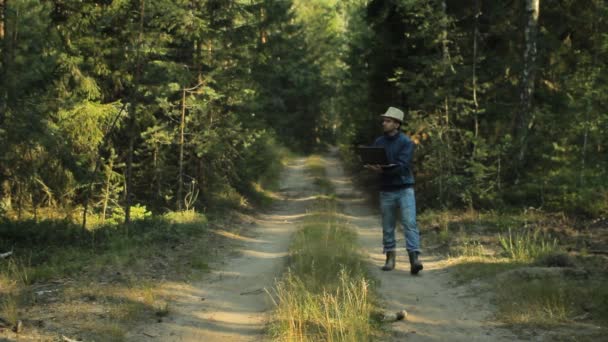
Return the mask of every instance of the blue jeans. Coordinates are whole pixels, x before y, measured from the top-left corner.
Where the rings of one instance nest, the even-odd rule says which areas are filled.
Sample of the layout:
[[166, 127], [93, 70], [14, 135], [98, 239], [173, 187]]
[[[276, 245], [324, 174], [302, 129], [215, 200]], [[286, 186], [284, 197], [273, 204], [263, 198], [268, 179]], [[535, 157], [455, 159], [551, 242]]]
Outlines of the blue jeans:
[[391, 251], [396, 251], [396, 243], [395, 234], [397, 210], [400, 209], [401, 217], [401, 222], [404, 229], [406, 244], [406, 248], [408, 252], [420, 252], [420, 240], [419, 231], [416, 224], [416, 209], [414, 189], [412, 187], [393, 191], [384, 191], [380, 192], [380, 202], [382, 217], [383, 239], [383, 253]]

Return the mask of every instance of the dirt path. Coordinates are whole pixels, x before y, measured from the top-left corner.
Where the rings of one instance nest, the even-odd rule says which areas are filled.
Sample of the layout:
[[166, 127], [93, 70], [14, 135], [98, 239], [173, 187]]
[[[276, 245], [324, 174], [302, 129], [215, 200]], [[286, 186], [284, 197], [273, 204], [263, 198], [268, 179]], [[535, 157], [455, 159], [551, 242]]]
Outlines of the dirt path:
[[256, 219], [253, 227], [247, 235], [252, 237], [232, 236], [239, 241], [237, 245], [238, 256], [227, 258], [225, 264], [214, 266], [216, 270], [199, 282], [186, 286], [182, 284], [166, 284], [164, 291], [170, 299], [170, 314], [160, 323], [144, 325], [132, 331], [126, 340], [133, 341], [259, 341], [264, 339], [264, 329], [268, 319], [268, 312], [272, 307], [269, 297], [263, 289], [273, 287], [275, 277], [282, 271], [290, 239], [297, 226], [297, 221], [304, 216], [308, 202], [314, 199], [312, 181], [304, 173], [304, 157], [293, 161], [284, 173], [281, 182], [281, 198], [271, 212]]
[[[237, 257], [228, 257], [223, 265], [215, 266], [217, 270], [199, 282], [186, 286], [182, 284], [167, 284], [164, 290], [171, 302], [169, 316], [160, 323], [144, 325], [132, 331], [128, 337], [128, 341], [265, 341], [264, 330], [272, 304], [263, 288], [272, 288], [276, 277], [282, 270], [290, 239], [314, 194], [312, 180], [303, 173], [305, 159], [301, 158], [289, 165], [281, 180], [282, 198], [270, 213], [257, 219], [249, 237], [233, 236], [238, 240]], [[500, 328], [491, 321], [492, 308], [487, 299], [471, 295], [468, 287], [454, 287], [450, 282], [448, 265], [438, 257], [425, 254], [422, 259], [426, 267], [419, 277], [409, 275], [409, 265], [404, 251], [399, 251], [397, 269], [391, 272], [383, 272], [379, 270], [384, 258], [381, 252], [381, 233], [378, 214], [362, 201], [363, 195], [355, 190], [350, 179], [346, 176], [334, 153], [326, 158], [328, 176], [335, 186], [337, 195], [350, 222], [358, 231], [363, 249], [369, 254], [372, 273], [380, 282], [379, 290], [389, 312], [406, 309], [409, 315], [406, 321], [392, 323], [390, 341], [516, 341], [516, 337], [508, 331]], [[403, 235], [399, 241], [403, 246]]]
[[433, 255], [423, 255], [424, 270], [416, 277], [409, 274], [409, 262], [405, 251], [402, 231], [398, 235], [398, 243], [402, 248], [398, 253], [396, 270], [389, 272], [380, 271], [379, 266], [384, 265], [381, 243], [381, 232], [379, 216], [362, 201], [363, 195], [353, 188], [351, 180], [346, 176], [334, 152], [326, 158], [328, 175], [336, 187], [336, 193], [350, 222], [357, 228], [360, 242], [366, 253], [370, 256], [372, 275], [380, 281], [379, 291], [389, 312], [404, 309], [408, 312], [407, 320], [391, 323], [392, 341], [517, 341], [517, 337], [507, 330], [499, 328], [491, 319], [493, 309], [486, 298], [472, 296], [468, 287], [456, 287], [450, 283], [449, 269], [445, 260]]

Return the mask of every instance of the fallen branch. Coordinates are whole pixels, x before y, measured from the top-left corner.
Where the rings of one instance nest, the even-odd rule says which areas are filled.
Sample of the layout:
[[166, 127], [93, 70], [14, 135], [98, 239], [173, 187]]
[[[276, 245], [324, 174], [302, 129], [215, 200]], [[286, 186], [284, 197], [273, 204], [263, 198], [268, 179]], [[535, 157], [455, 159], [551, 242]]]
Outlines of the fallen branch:
[[239, 293], [241, 294], [239, 295], [244, 295], [259, 294], [265, 291], [263, 290], [265, 289], [260, 288], [255, 290]]
[[4, 253], [0, 253], [0, 259], [3, 259], [13, 254], [13, 253], [12, 249], [11, 251]]
[[62, 340], [66, 342], [79, 342], [82, 340], [72, 339], [67, 337], [63, 335], [62, 336]]

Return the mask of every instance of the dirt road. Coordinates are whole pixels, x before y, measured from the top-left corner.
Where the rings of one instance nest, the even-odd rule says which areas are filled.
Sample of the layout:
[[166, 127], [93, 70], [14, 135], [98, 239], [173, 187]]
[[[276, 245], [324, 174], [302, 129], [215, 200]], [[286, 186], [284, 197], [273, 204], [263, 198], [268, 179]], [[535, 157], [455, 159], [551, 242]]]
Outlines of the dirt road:
[[[270, 213], [257, 219], [249, 237], [235, 236], [239, 241], [238, 257], [226, 259], [226, 264], [216, 266], [216, 271], [201, 281], [190, 286], [168, 284], [164, 289], [171, 298], [170, 315], [161, 323], [142, 326], [129, 333], [129, 341], [252, 341], [265, 340], [264, 331], [272, 306], [264, 288], [271, 288], [282, 269], [291, 235], [296, 230], [298, 221], [305, 215], [307, 206], [314, 198], [312, 181], [304, 173], [304, 159], [296, 159], [286, 170], [281, 180], [282, 198]], [[384, 296], [386, 310], [391, 311], [405, 309], [409, 314], [407, 320], [391, 323], [391, 341], [513, 341], [518, 339], [509, 332], [499, 328], [491, 321], [492, 309], [487, 299], [472, 296], [466, 287], [455, 287], [450, 284], [449, 272], [444, 261], [431, 255], [426, 255], [422, 258], [425, 268], [420, 276], [414, 277], [409, 274], [409, 265], [404, 251], [399, 251], [397, 269], [391, 272], [381, 272], [378, 267], [384, 263], [380, 245], [381, 237], [378, 215], [362, 201], [363, 196], [354, 189], [350, 180], [346, 177], [334, 153], [326, 158], [328, 175], [336, 187], [338, 197], [350, 222], [358, 231], [363, 248], [370, 255], [370, 267], [375, 277], [380, 280], [379, 292]], [[403, 246], [403, 235], [399, 242]]]
[[215, 271], [200, 281], [187, 286], [180, 284], [167, 284], [163, 290], [171, 300], [169, 306], [170, 314], [161, 323], [144, 325], [132, 331], [126, 339], [130, 341], [226, 341], [259, 341], [264, 339], [264, 329], [268, 319], [268, 313], [272, 307], [269, 297], [264, 290], [272, 287], [275, 279], [282, 271], [291, 235], [296, 230], [298, 221], [304, 216], [310, 201], [314, 200], [312, 180], [304, 173], [305, 158], [297, 158], [289, 165], [283, 175], [280, 183], [281, 197], [269, 214], [261, 215], [255, 219], [246, 237], [235, 235], [237, 257], [227, 257], [224, 264], [214, 266]]
[[380, 280], [379, 291], [383, 298], [386, 310], [391, 313], [404, 309], [408, 312], [407, 320], [391, 323], [391, 341], [517, 341], [517, 337], [507, 330], [498, 328], [491, 320], [493, 309], [486, 298], [477, 297], [471, 294], [470, 288], [465, 286], [457, 287], [451, 285], [447, 262], [436, 256], [430, 255], [422, 255], [424, 270], [417, 276], [410, 275], [408, 258], [404, 246], [404, 237], [402, 232], [398, 233], [398, 246], [402, 247], [397, 253], [397, 268], [390, 272], [381, 271], [379, 267], [385, 263], [381, 244], [382, 238], [379, 217], [362, 199], [363, 195], [353, 188], [352, 182], [346, 177], [335, 152], [326, 158], [328, 175], [336, 188], [336, 193], [351, 224], [357, 229], [361, 245], [370, 258], [370, 268], [374, 277]]

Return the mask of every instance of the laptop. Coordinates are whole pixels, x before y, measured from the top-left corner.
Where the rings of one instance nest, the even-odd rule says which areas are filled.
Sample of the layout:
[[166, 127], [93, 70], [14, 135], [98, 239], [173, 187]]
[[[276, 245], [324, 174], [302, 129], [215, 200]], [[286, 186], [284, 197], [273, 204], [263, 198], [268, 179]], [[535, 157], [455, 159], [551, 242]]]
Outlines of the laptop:
[[364, 165], [368, 164], [372, 165], [393, 166], [388, 161], [384, 147], [370, 146], [358, 146], [357, 149], [357, 154], [359, 155], [360, 159]]

